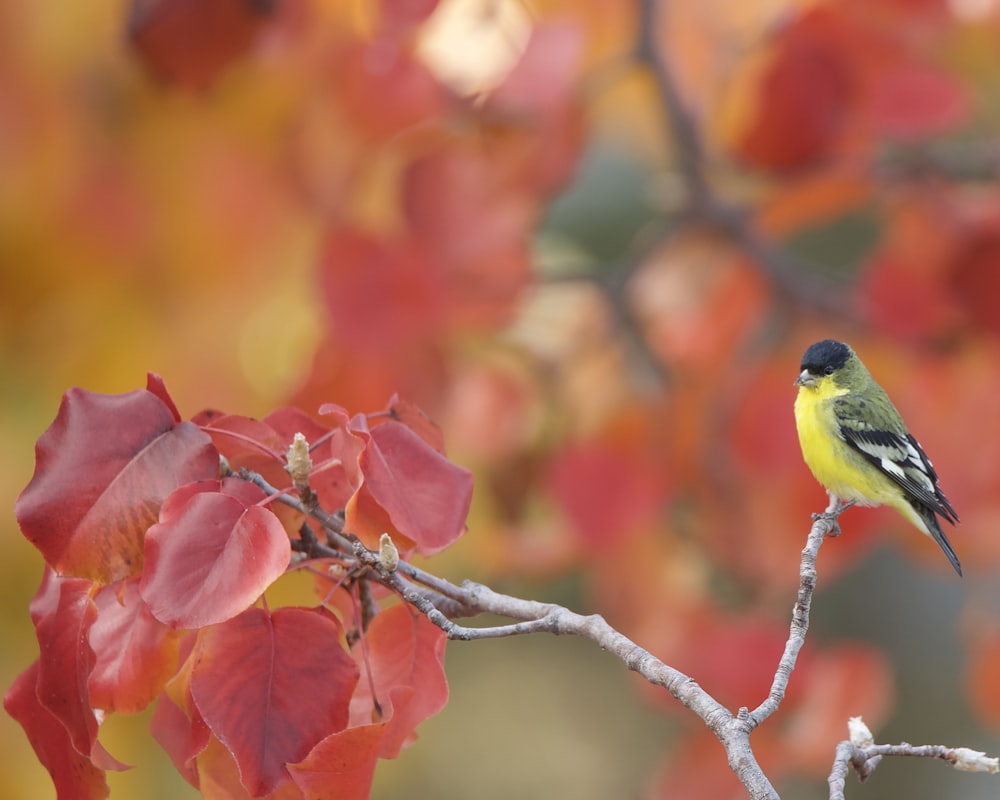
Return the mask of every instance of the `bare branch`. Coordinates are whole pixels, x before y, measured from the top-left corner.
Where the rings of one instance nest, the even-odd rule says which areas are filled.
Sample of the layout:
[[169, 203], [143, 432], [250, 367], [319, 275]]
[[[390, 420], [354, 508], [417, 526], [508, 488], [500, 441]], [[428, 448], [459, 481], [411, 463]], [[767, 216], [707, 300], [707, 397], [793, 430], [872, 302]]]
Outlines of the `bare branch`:
[[941, 759], [964, 771], [998, 772], [998, 759], [986, 757], [983, 753], [965, 748], [952, 748], [941, 745], [925, 745], [917, 746], [905, 743], [894, 745], [875, 745], [859, 746], [846, 739], [837, 746], [835, 759], [828, 781], [830, 792], [830, 800], [844, 800], [845, 781], [849, 768], [853, 768], [861, 782], [867, 780], [884, 756], [899, 756]]
[[775, 674], [768, 696], [748, 717], [755, 728], [777, 710], [784, 697], [791, 674], [794, 669], [799, 651], [804, 643], [809, 624], [809, 614], [817, 577], [815, 564], [819, 549], [826, 537], [834, 532], [839, 514], [842, 509], [833, 497], [824, 513], [815, 516], [800, 562], [800, 584], [792, 614], [789, 637]]

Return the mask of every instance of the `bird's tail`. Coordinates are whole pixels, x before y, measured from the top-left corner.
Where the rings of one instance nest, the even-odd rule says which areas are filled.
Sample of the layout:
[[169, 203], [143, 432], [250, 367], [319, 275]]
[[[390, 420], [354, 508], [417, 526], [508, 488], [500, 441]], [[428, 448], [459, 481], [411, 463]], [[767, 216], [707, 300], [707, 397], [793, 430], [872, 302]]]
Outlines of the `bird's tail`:
[[950, 542], [942, 530], [935, 512], [923, 505], [914, 504], [914, 510], [924, 523], [929, 534], [940, 547], [959, 576], [962, 576], [962, 569], [958, 558]]

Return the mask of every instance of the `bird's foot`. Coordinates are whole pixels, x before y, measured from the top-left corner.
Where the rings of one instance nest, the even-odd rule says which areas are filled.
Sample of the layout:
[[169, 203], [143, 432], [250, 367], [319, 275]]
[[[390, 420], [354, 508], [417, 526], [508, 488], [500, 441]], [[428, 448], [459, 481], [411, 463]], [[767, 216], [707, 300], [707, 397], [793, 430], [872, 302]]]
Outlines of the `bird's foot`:
[[855, 504], [856, 500], [842, 501], [833, 497], [832, 508], [822, 512], [814, 513], [812, 516], [813, 521], [825, 520], [828, 526], [827, 536], [835, 538], [839, 536], [841, 532], [839, 524], [839, 517], [842, 513]]

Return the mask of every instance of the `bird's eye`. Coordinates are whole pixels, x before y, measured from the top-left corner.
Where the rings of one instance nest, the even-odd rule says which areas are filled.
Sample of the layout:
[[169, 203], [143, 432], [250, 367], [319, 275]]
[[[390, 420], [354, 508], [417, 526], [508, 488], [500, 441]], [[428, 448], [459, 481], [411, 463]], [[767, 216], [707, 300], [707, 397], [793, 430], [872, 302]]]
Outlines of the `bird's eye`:
[[825, 375], [829, 376], [833, 374], [835, 370], [832, 366], [826, 366], [823, 371]]

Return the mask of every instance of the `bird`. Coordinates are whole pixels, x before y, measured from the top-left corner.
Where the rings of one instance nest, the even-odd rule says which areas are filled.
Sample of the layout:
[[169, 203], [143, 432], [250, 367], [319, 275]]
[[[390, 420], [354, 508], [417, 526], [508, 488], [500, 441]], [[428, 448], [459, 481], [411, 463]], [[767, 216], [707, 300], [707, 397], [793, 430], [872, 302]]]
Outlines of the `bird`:
[[963, 576], [961, 564], [937, 517], [941, 517], [953, 525], [960, 519], [938, 484], [938, 475], [920, 444], [910, 433], [896, 407], [848, 343], [829, 339], [814, 343], [804, 352], [799, 374], [793, 384], [799, 388], [793, 407], [802, 456], [817, 481], [829, 492], [834, 510], [829, 514], [835, 523], [841, 512], [852, 506], [889, 506], [938, 544], [959, 576]]

